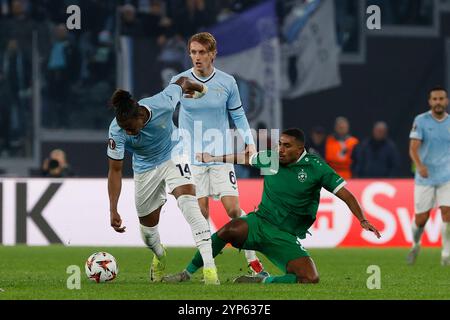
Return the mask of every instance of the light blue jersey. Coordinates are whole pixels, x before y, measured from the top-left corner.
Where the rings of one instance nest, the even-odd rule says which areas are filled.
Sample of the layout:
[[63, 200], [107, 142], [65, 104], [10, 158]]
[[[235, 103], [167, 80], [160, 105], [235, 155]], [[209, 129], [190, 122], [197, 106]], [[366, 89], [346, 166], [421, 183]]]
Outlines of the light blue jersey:
[[198, 162], [195, 158], [195, 153], [207, 152], [215, 156], [234, 153], [233, 142], [233, 138], [230, 131], [229, 114], [233, 120], [235, 125], [241, 135], [242, 140], [247, 144], [254, 144], [253, 138], [241, 101], [236, 80], [231, 76], [217, 69], [207, 78], [201, 78], [195, 75], [193, 69], [191, 69], [177, 75], [171, 79], [171, 84], [182, 76], [204, 83], [208, 88], [208, 92], [200, 99], [191, 99], [181, 98], [181, 105], [179, 117], [179, 123], [180, 135], [183, 139], [183, 146], [186, 154], [190, 156], [191, 163], [198, 165], [213, 165]]
[[436, 120], [432, 115], [431, 112], [427, 112], [416, 117], [410, 136], [411, 139], [421, 140], [422, 144], [419, 150], [419, 156], [424, 165], [428, 168], [429, 176], [428, 178], [421, 177], [419, 173], [416, 171], [415, 180], [416, 184], [434, 186], [446, 183], [450, 181], [450, 118], [448, 115], [444, 120], [440, 121]]
[[177, 129], [173, 123], [173, 113], [182, 95], [182, 90], [180, 86], [175, 84], [171, 84], [163, 91], [151, 97], [140, 100], [138, 103], [149, 110], [150, 114], [150, 118], [137, 136], [129, 136], [118, 124], [115, 117], [109, 126], [109, 140], [107, 154], [111, 159], [118, 160], [123, 160], [125, 151], [126, 150], [133, 154], [133, 171], [136, 173], [142, 173], [153, 169], [171, 158], [172, 150], [178, 145], [179, 139]]

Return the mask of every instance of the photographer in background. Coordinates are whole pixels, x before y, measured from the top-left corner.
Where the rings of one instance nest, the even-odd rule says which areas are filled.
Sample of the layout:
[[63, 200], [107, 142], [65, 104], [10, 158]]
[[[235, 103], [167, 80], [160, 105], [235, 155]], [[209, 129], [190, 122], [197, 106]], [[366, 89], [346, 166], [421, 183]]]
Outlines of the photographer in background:
[[42, 166], [42, 176], [47, 177], [69, 177], [73, 176], [73, 172], [68, 164], [66, 159], [66, 155], [64, 151], [60, 149], [55, 149], [50, 152], [49, 158], [45, 159]]

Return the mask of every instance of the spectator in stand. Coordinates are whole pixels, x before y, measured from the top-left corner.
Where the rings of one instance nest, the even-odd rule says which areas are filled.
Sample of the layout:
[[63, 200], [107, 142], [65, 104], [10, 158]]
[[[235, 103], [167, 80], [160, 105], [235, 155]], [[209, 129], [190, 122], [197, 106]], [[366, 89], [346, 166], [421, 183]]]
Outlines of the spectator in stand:
[[112, 36], [109, 32], [105, 30], [98, 34], [98, 44], [95, 48], [91, 56], [89, 57], [88, 66], [90, 76], [88, 82], [90, 85], [97, 84], [101, 82], [105, 82], [111, 86], [115, 86], [116, 79], [115, 74], [110, 70], [114, 70], [115, 66], [115, 59], [114, 46]]
[[68, 124], [66, 104], [68, 100], [71, 88], [79, 78], [80, 55], [76, 46], [69, 41], [67, 31], [65, 24], [59, 24], [54, 27], [55, 42], [53, 42], [47, 62], [47, 79], [48, 85], [47, 89], [51, 98], [49, 102], [50, 108], [48, 115], [48, 119], [44, 119], [44, 123], [48, 123], [52, 127], [66, 127]]
[[326, 132], [324, 128], [320, 126], [317, 126], [313, 128], [311, 132], [311, 136], [309, 141], [307, 141], [307, 152], [313, 154], [320, 156], [323, 160], [325, 157], [325, 148], [326, 136]]
[[361, 143], [362, 144], [357, 145], [353, 153], [354, 157], [354, 162], [353, 173], [355, 177], [364, 178], [392, 178], [398, 176], [398, 172], [400, 164], [399, 159], [399, 152], [394, 142], [388, 138], [388, 125], [384, 122], [380, 121], [375, 123], [373, 129], [372, 136]]
[[2, 70], [2, 65], [0, 65], [0, 116], [0, 157], [8, 157], [10, 152], [11, 134], [11, 112], [12, 98], [11, 91], [8, 80]]
[[262, 2], [262, 0], [233, 0], [231, 5], [234, 12], [241, 12], [246, 10]]
[[359, 140], [349, 134], [350, 130], [350, 124], [346, 117], [338, 117], [335, 122], [335, 132], [327, 138], [325, 148], [325, 159], [330, 166], [342, 177], [346, 180], [352, 178], [352, 173], [351, 168], [353, 160], [352, 159], [352, 153], [354, 148], [359, 142]]
[[27, 56], [31, 56], [32, 33], [36, 26], [27, 14], [24, 1], [22, 0], [12, 0], [11, 3], [11, 17], [5, 21], [5, 27], [8, 33], [10, 38], [14, 38], [18, 41], [18, 45], [24, 52]]
[[9, 133], [7, 145], [11, 148], [11, 152], [18, 156], [24, 156], [22, 149], [25, 147], [25, 137], [31, 124], [30, 111], [30, 105], [29, 100], [31, 96], [31, 65], [28, 56], [20, 46], [20, 42], [15, 39], [10, 39], [7, 44], [6, 50], [0, 62], [3, 68], [3, 76], [6, 82], [3, 86], [3, 90], [7, 91], [4, 100], [10, 99], [9, 105], [7, 105], [8, 110], [5, 114], [1, 114], [0, 117], [5, 117], [8, 122]]
[[167, 38], [171, 36], [173, 32], [173, 28], [172, 21], [166, 14], [164, 3], [160, 0], [153, 0], [149, 6], [149, 10], [147, 14], [142, 16], [145, 24], [145, 27], [149, 35], [154, 38], [164, 37]]
[[235, 15], [235, 13], [233, 10], [233, 0], [221, 0], [220, 3], [220, 8], [217, 17], [217, 22], [222, 22], [226, 20]]
[[121, 35], [129, 36], [134, 37], [142, 37], [146, 35], [145, 30], [145, 25], [141, 18], [137, 16], [136, 9], [133, 5], [129, 4], [125, 4], [121, 9]]
[[73, 176], [73, 172], [70, 167], [67, 161], [66, 155], [64, 151], [60, 149], [55, 149], [51, 151], [51, 152], [48, 158], [44, 160], [42, 167], [42, 176], [47, 177], [68, 177]]
[[206, 5], [204, 0], [186, 0], [185, 3], [175, 14], [174, 22], [175, 26], [175, 32], [181, 36], [186, 39], [193, 35], [202, 28], [209, 26], [215, 23], [215, 15], [206, 10]]

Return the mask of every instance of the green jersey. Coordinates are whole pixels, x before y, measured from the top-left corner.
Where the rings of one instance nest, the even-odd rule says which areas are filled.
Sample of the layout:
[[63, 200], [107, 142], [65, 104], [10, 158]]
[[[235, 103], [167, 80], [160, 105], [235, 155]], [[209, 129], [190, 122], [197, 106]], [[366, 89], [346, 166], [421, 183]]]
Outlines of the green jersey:
[[[319, 157], [308, 153], [305, 151], [296, 163], [285, 166], [280, 165], [275, 174], [264, 176], [264, 185], [262, 199], [256, 214], [278, 227], [280, 229], [295, 235], [301, 239], [304, 239], [308, 230], [315, 221], [320, 199], [320, 192], [322, 187], [335, 194], [346, 184], [345, 180], [341, 177]], [[267, 168], [271, 166], [268, 160], [273, 158], [270, 150], [260, 152], [252, 156], [250, 160], [251, 165], [258, 168]], [[278, 155], [276, 158], [278, 162]]]

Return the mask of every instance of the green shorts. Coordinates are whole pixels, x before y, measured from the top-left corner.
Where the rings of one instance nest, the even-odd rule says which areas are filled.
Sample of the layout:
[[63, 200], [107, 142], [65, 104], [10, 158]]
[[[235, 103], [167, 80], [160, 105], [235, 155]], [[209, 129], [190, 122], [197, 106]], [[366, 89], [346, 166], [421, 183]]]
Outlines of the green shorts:
[[243, 246], [243, 249], [260, 251], [262, 253], [283, 272], [286, 272], [288, 262], [303, 257], [310, 257], [309, 253], [304, 249], [297, 237], [290, 233], [281, 230], [272, 224], [262, 218], [258, 217], [253, 211], [246, 216], [239, 218], [246, 221], [248, 225], [248, 236], [246, 241]]

